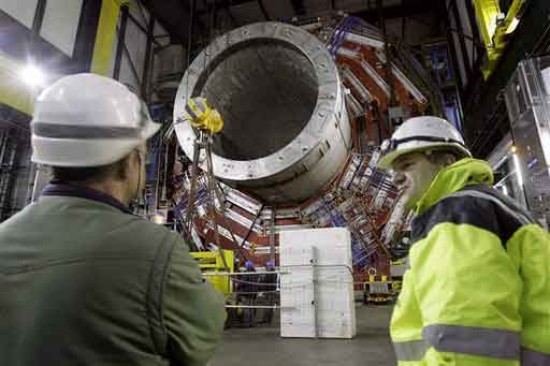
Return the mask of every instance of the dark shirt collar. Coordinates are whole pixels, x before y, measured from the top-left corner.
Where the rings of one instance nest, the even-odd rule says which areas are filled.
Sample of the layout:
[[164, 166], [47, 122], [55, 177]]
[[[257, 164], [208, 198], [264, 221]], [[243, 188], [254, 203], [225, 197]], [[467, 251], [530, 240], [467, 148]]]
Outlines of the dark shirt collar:
[[74, 185], [60, 181], [53, 181], [44, 188], [41, 196], [63, 196], [76, 197], [90, 200], [107, 204], [116, 208], [125, 213], [133, 214], [129, 208], [121, 202], [113, 197], [97, 190], [85, 187]]

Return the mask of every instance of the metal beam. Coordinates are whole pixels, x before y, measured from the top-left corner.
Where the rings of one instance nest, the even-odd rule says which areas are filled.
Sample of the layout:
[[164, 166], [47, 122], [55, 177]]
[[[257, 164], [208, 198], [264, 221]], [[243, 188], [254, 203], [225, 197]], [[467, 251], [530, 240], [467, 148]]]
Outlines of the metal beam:
[[141, 86], [141, 96], [143, 100], [147, 103], [149, 103], [149, 73], [152, 68], [152, 64], [154, 59], [152, 56], [152, 46], [154, 42], [154, 36], [155, 19], [151, 15], [147, 27], [147, 32], [146, 34], [147, 38], [147, 42], [146, 46], [144, 66], [143, 70]]
[[37, 4], [33, 20], [32, 29], [33, 37], [39, 37], [42, 25], [46, 7], [47, 3], [47, 0], [39, 0]]
[[445, 21], [445, 27], [447, 31], [446, 34], [447, 43], [447, 47], [450, 52], [451, 60], [453, 68], [453, 73], [460, 92], [462, 96], [463, 90], [465, 84], [462, 79], [459, 68], [458, 60], [458, 56], [455, 47], [452, 33], [449, 20], [447, 13], [443, 18]]
[[147, 34], [147, 28], [135, 17], [130, 13], [128, 13], [128, 19], [137, 27], [144, 33]]
[[470, 23], [470, 27], [472, 30], [472, 36], [477, 42], [481, 42], [481, 36], [479, 32], [478, 24], [476, 19], [475, 10], [473, 6], [471, 1], [466, 1], [465, 4], [466, 10], [467, 8], [468, 18]]
[[115, 56], [115, 61], [114, 65], [113, 78], [118, 81], [120, 74], [122, 56], [125, 45], [125, 38], [128, 16], [129, 18], [129, 9], [127, 5], [121, 6], [120, 17], [120, 23], [117, 34], [117, 46]]
[[[141, 86], [142, 80], [140, 80], [140, 76], [137, 71], [137, 69], [133, 61], [130, 53], [128, 48], [124, 42], [123, 45], [123, 49], [124, 53], [127, 57], [130, 68], [131, 71], [139, 86], [140, 84]], [[141, 91], [137, 90], [131, 90], [136, 94], [137, 94]]]
[[73, 67], [69, 70], [64, 70], [68, 73], [86, 72], [90, 71], [94, 54], [94, 49], [96, 42], [98, 27], [100, 23], [100, 16], [102, 9], [102, 0], [85, 0], [83, 3], [76, 35], [76, 39], [73, 52]]
[[472, 59], [471, 61], [473, 66], [472, 71], [471, 77], [477, 77], [476, 73], [481, 72], [481, 65], [485, 56], [485, 47], [481, 42], [481, 37], [476, 19], [475, 10], [471, 1], [466, 1], [465, 5], [468, 13], [468, 17], [472, 31]]
[[[139, 11], [139, 13], [143, 21], [143, 24], [148, 24], [146, 15], [143, 9], [142, 3], [138, 1], [136, 4]], [[150, 19], [153, 18], [151, 14], [150, 15]]]
[[[148, 29], [142, 25], [140, 21], [134, 17], [131, 13], [128, 13], [128, 20], [129, 20], [145, 34], [149, 33], [148, 32]], [[153, 41], [155, 44], [155, 46], [161, 46], [157, 39], [160, 38], [162, 38], [162, 36], [156, 36], [158, 37], [153, 37]], [[151, 15], [151, 19], [154, 19], [153, 15], [152, 17]]]
[[465, 129], [467, 142], [472, 143], [481, 131], [486, 131], [491, 126], [492, 122], [490, 115], [494, 109], [496, 103], [504, 103], [498, 96], [509, 80], [516, 68], [519, 61], [537, 54], [538, 48], [543, 42], [542, 37], [550, 37], [547, 32], [550, 25], [548, 17], [550, 13], [550, 0], [531, 0], [526, 5], [525, 11], [516, 30], [513, 34], [498, 63], [486, 82], [477, 80], [477, 85], [467, 97], [465, 104]]
[[470, 60], [468, 56], [468, 52], [465, 41], [463, 28], [456, 0], [450, 0], [451, 7], [451, 11], [453, 14], [455, 20], [455, 24], [457, 29], [457, 35], [458, 37], [462, 55], [462, 59], [466, 73], [466, 82], [471, 78], [472, 74], [472, 66]]

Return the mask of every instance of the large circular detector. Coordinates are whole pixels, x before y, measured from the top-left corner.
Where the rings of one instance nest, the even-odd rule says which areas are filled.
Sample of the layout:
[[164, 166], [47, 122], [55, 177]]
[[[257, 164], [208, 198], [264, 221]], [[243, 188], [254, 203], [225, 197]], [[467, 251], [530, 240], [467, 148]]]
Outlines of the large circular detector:
[[181, 81], [176, 98], [174, 113], [175, 128], [179, 142], [187, 155], [192, 156], [195, 131], [187, 122], [180, 122], [188, 98], [203, 96], [220, 112], [225, 122], [223, 130], [214, 137], [213, 156], [214, 175], [235, 187], [246, 189], [271, 204], [295, 203], [305, 200], [326, 186], [338, 172], [347, 159], [350, 140], [350, 129], [337, 68], [326, 48], [317, 38], [300, 28], [280, 23], [269, 22], [253, 24], [229, 32], [215, 40], [194, 60]]

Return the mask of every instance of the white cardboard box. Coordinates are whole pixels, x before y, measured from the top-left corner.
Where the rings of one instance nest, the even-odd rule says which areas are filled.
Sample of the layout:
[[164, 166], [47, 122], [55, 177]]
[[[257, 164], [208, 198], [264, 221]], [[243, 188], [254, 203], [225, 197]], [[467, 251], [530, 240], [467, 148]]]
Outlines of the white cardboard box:
[[281, 279], [281, 337], [289, 337], [352, 338], [356, 333], [355, 309], [353, 291], [352, 260], [350, 232], [345, 228], [327, 228], [325, 229], [315, 229], [299, 230], [280, 233], [280, 253]]

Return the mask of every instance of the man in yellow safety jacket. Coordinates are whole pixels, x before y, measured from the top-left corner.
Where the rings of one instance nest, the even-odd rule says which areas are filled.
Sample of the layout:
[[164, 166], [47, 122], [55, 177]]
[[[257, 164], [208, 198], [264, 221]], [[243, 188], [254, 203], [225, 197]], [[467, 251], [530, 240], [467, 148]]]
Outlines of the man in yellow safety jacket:
[[412, 223], [412, 246], [409, 255], [409, 268], [405, 274], [403, 288], [393, 314], [390, 330], [399, 366], [429, 366], [442, 365], [465, 366], [550, 366], [550, 235], [513, 201], [492, 188], [493, 176], [490, 166], [484, 161], [472, 159], [459, 132], [448, 121], [436, 117], [424, 116], [410, 119], [401, 125], [383, 146], [383, 156], [378, 166], [385, 169], [394, 169], [396, 186], [402, 189], [406, 206], [414, 210], [416, 215]]

